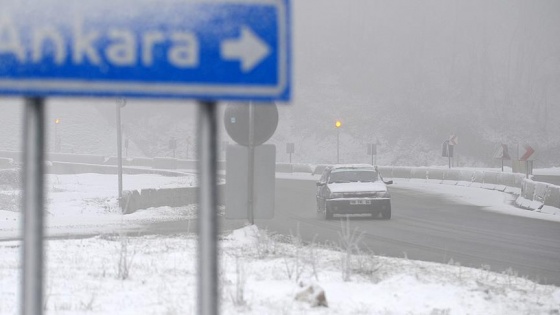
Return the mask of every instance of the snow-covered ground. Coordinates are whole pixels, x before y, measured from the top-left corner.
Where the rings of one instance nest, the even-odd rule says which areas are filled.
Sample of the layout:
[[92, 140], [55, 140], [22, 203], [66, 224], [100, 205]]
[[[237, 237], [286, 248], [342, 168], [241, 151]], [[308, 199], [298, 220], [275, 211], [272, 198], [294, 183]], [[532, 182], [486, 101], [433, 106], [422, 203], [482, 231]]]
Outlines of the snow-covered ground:
[[[45, 222], [47, 226], [47, 233], [62, 233], [83, 234], [100, 233], [115, 230], [119, 225], [171, 220], [193, 214], [193, 206], [177, 207], [164, 207], [152, 208], [124, 216], [120, 212], [117, 201], [118, 184], [116, 175], [88, 174], [80, 174], [76, 175], [46, 175], [46, 189], [47, 193]], [[123, 175], [123, 190], [136, 190], [146, 188], [158, 188], [189, 187], [196, 184], [195, 176], [170, 177], [146, 174], [142, 175]], [[0, 204], [0, 237], [13, 234], [21, 229], [20, 214], [11, 199]], [[0, 193], [6, 196], [17, 196], [20, 192], [5, 190]]]
[[[542, 285], [517, 277], [514, 270], [498, 274], [485, 269], [464, 268], [456, 263], [440, 264], [377, 256], [367, 252], [352, 253], [335, 245], [303, 244], [297, 236], [280, 236], [249, 226], [220, 237], [221, 264], [220, 283], [222, 313], [229, 314], [560, 314], [560, 287]], [[165, 236], [103, 235], [77, 240], [50, 240], [46, 242], [47, 263], [45, 297], [47, 313], [64, 314], [196, 314], [196, 236], [192, 234]], [[47, 223], [49, 227], [77, 231], [90, 226], [129, 224], [145, 220], [169, 220], [196, 216], [193, 207], [148, 209], [124, 216], [118, 214], [115, 197], [116, 187], [115, 176], [84, 174], [49, 176], [48, 185], [49, 193]], [[398, 181], [394, 186], [440, 194], [457, 200], [482, 206], [489, 210], [525, 215], [532, 212], [518, 209], [508, 204], [512, 197], [505, 193], [476, 188]], [[20, 241], [0, 242], [0, 314], [13, 314], [17, 312], [19, 300]], [[191, 186], [193, 181], [192, 177], [174, 178], [151, 175], [132, 175], [125, 177], [125, 189]], [[19, 228], [20, 215], [12, 210], [0, 209], [0, 231], [9, 232]], [[302, 291], [311, 288], [324, 290], [328, 306], [313, 307]], [[532, 213], [542, 218], [557, 220], [556, 216]], [[341, 222], [341, 233], [349, 229]]]

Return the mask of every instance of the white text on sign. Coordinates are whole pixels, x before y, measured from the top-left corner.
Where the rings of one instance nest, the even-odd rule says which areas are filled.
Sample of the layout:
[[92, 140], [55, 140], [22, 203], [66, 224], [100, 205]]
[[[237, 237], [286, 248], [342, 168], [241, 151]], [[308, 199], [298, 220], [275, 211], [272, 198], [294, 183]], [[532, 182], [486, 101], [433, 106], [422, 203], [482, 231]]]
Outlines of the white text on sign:
[[[0, 55], [12, 54], [20, 63], [40, 63], [51, 57], [55, 64], [64, 65], [68, 60], [77, 65], [87, 63], [98, 66], [102, 65], [103, 58], [113, 66], [124, 67], [141, 65], [145, 67], [150, 67], [154, 65], [154, 51], [161, 46], [167, 47], [166, 57], [169, 64], [177, 68], [193, 68], [198, 67], [200, 58], [200, 49], [198, 39], [194, 33], [185, 31], [171, 31], [165, 32], [158, 30], [147, 31], [140, 34], [125, 28], [110, 28], [105, 31], [96, 30], [92, 27], [85, 29], [83, 19], [76, 19], [72, 30], [70, 39], [65, 39], [64, 32], [51, 25], [46, 25], [32, 29], [30, 35], [30, 42], [26, 45], [16, 24], [7, 15], [0, 15]], [[103, 41], [109, 42], [105, 47], [99, 49], [99, 43]], [[47, 45], [53, 48], [48, 56], [45, 49]]]

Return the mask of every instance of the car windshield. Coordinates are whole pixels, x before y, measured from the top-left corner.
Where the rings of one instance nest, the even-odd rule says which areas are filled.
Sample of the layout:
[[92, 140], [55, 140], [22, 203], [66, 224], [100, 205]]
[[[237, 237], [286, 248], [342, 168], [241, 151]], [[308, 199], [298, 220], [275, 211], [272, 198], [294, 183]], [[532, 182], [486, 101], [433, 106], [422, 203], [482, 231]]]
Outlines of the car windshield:
[[329, 183], [336, 183], [357, 182], [373, 182], [378, 179], [378, 175], [376, 171], [372, 170], [334, 170], [330, 175], [329, 179]]

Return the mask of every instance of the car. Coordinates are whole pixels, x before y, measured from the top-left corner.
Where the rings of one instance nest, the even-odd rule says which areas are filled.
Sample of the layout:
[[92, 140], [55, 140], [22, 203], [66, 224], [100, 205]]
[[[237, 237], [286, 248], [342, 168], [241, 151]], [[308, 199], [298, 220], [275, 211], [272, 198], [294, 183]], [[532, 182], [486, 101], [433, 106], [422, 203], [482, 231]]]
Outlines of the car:
[[391, 181], [384, 181], [378, 171], [377, 167], [367, 164], [339, 164], [326, 167], [317, 183], [317, 214], [328, 220], [332, 219], [335, 214], [370, 214], [374, 217], [380, 216], [388, 221], [391, 217], [391, 196], [387, 185], [394, 183]]

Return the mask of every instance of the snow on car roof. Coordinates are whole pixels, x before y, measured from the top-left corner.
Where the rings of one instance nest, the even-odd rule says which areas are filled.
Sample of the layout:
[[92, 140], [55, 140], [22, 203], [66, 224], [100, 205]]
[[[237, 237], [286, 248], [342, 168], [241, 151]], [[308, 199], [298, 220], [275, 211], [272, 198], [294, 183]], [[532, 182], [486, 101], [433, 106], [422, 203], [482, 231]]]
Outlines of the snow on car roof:
[[375, 168], [373, 165], [367, 164], [338, 164], [332, 166], [332, 170], [345, 169], [360, 169], [375, 170]]
[[368, 169], [375, 170], [375, 168], [373, 165], [369, 164], [335, 164], [337, 165], [333, 165], [332, 168], [333, 170], [337, 169], [346, 168], [364, 168]]

